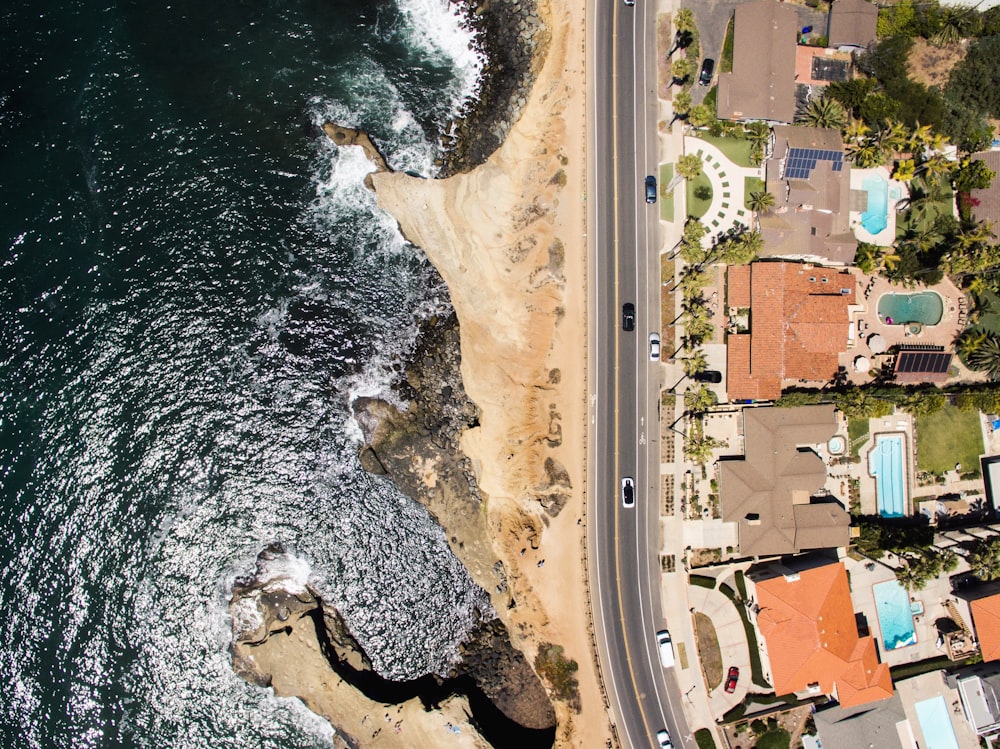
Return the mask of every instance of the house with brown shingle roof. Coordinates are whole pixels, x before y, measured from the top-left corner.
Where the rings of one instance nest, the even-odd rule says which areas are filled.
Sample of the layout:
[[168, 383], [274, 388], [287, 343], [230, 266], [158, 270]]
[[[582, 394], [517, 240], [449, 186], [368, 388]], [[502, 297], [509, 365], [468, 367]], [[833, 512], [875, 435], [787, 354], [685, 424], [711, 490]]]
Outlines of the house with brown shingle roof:
[[833, 0], [828, 18], [828, 46], [833, 47], [851, 47], [864, 48], [876, 40], [878, 7], [867, 0]]
[[995, 231], [1000, 231], [1000, 151], [986, 151], [972, 154], [972, 160], [986, 162], [987, 166], [996, 175], [988, 188], [972, 190], [970, 196], [974, 202], [970, 210], [975, 221], [989, 221]]
[[980, 647], [983, 661], [1000, 660], [1000, 594], [995, 594], [970, 601], [969, 606]]
[[797, 553], [801, 551], [844, 547], [848, 545], [850, 517], [835, 497], [822, 494], [827, 475], [825, 463], [815, 451], [837, 433], [838, 425], [832, 404], [791, 408], [747, 408], [742, 410], [744, 456], [719, 460], [719, 489], [722, 521], [737, 523], [739, 552], [744, 556], [766, 556]]
[[844, 160], [844, 145], [839, 131], [827, 128], [780, 126], [774, 128], [774, 144], [771, 157], [765, 161], [766, 190], [775, 197], [775, 206], [757, 216], [764, 244], [763, 257], [776, 257], [842, 265], [852, 264], [858, 244], [849, 224], [850, 170]]
[[797, 12], [793, 6], [779, 3], [775, 0], [759, 0], [737, 6], [735, 10], [732, 72], [719, 74], [717, 102], [717, 116], [721, 119], [746, 121], [763, 120], [791, 123], [795, 112], [795, 52], [798, 30]]
[[747, 266], [731, 266], [728, 270], [727, 303], [729, 310], [749, 308], [749, 332], [729, 333], [727, 340], [727, 391], [730, 400], [773, 400], [779, 398], [785, 380], [830, 381], [838, 370], [838, 355], [848, 349], [849, 307], [854, 303], [856, 282], [853, 275], [846, 271], [788, 262], [756, 262]]
[[764, 641], [776, 695], [805, 693], [832, 695], [845, 709], [893, 697], [893, 686], [888, 665], [880, 662], [874, 638], [859, 634], [846, 571], [842, 563], [836, 562], [799, 570], [767, 567], [749, 572], [757, 607], [756, 623]]

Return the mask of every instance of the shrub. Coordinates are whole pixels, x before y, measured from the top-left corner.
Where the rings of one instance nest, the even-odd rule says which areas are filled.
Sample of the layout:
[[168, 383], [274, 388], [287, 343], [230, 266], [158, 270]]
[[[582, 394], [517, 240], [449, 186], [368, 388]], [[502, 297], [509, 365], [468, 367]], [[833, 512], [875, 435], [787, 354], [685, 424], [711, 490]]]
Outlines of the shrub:
[[563, 647], [549, 643], [542, 643], [536, 656], [534, 664], [536, 672], [547, 682], [557, 698], [569, 703], [578, 711], [580, 706], [579, 700], [578, 683], [575, 674], [578, 669], [577, 661], [565, 657]]
[[694, 735], [695, 740], [699, 749], [716, 749], [716, 744], [714, 738], [710, 729], [706, 728], [701, 728], [696, 731]]

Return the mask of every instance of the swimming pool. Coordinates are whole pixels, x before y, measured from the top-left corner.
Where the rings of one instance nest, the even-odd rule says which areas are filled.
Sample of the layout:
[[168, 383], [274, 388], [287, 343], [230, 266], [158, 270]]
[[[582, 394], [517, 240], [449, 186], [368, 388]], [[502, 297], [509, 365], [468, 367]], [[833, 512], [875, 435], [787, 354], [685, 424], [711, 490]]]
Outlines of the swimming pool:
[[868, 454], [869, 473], [876, 478], [876, 494], [878, 514], [884, 517], [902, 517], [905, 513], [904, 471], [903, 458], [904, 437], [900, 434], [876, 435], [875, 445]]
[[915, 703], [914, 708], [924, 737], [926, 749], [959, 749], [959, 747], [944, 696], [938, 696]]
[[877, 615], [885, 649], [892, 650], [915, 644], [917, 640], [907, 592], [897, 580], [891, 580], [873, 585], [872, 590], [875, 599]]
[[943, 304], [941, 296], [935, 292], [927, 291], [909, 294], [888, 293], [879, 298], [877, 309], [880, 318], [888, 324], [899, 325], [916, 322], [926, 325], [936, 325], [941, 321], [943, 314]]
[[881, 176], [877, 174], [872, 174], [865, 177], [862, 183], [862, 188], [868, 193], [867, 208], [861, 216], [861, 223], [866, 232], [872, 235], [876, 235], [882, 232], [887, 227], [888, 193], [888, 182]]

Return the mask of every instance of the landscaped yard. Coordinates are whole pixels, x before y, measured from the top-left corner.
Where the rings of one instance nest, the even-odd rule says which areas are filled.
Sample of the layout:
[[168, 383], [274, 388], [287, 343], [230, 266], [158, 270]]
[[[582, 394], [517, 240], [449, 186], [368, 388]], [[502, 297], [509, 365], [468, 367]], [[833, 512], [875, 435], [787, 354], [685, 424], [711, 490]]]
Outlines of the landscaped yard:
[[749, 211], [750, 207], [750, 198], [752, 193], [763, 191], [765, 190], [766, 186], [764, 181], [756, 177], [744, 177], [744, 205]]
[[673, 189], [667, 196], [663, 193], [668, 187], [674, 176], [674, 166], [672, 163], [660, 164], [659, 185], [660, 193], [660, 219], [671, 223], [674, 219], [674, 193]]
[[710, 618], [703, 613], [694, 612], [696, 640], [702, 669], [709, 691], [716, 689], [722, 683], [723, 669], [722, 658], [717, 636], [715, 629]]
[[687, 215], [697, 219], [702, 218], [708, 210], [711, 204], [712, 196], [712, 189], [711, 182], [706, 174], [702, 171], [695, 180], [687, 180], [687, 190], [686, 194], [687, 202]]
[[728, 159], [738, 166], [750, 167], [754, 166], [751, 162], [750, 157], [751, 145], [749, 140], [744, 137], [716, 137], [703, 132], [696, 131], [691, 134], [718, 147]]
[[922, 206], [916, 206], [906, 209], [897, 219], [897, 238], [904, 236], [909, 230], [919, 233], [930, 229], [937, 217], [943, 215], [953, 215], [954, 209], [954, 195], [949, 188], [941, 200], [924, 202]]
[[916, 422], [918, 465], [919, 470], [934, 473], [941, 473], [955, 469], [955, 464], [961, 464], [963, 473], [979, 472], [979, 456], [984, 452], [978, 412], [962, 411], [950, 405], [929, 416], [917, 416]]
[[869, 435], [869, 420], [866, 418], [848, 418], [848, 424], [849, 454], [853, 457], [857, 457], [859, 448], [867, 439]]

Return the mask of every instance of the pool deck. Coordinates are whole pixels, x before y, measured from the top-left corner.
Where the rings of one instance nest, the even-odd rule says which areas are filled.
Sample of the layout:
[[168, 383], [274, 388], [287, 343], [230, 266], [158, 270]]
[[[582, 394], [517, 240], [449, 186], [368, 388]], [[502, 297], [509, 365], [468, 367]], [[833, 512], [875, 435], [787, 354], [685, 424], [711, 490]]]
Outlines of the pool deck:
[[[871, 377], [869, 372], [856, 372], [854, 364], [857, 357], [862, 356], [868, 359], [873, 370], [892, 359], [889, 355], [872, 352], [868, 342], [875, 333], [882, 337], [886, 349], [902, 344], [941, 346], [947, 351], [954, 351], [953, 341], [966, 324], [965, 295], [947, 278], [931, 287], [908, 288], [899, 284], [894, 284], [879, 276], [868, 276], [857, 273], [858, 286], [856, 295], [857, 303], [850, 310], [850, 333], [847, 350], [839, 356], [839, 364], [845, 367], [849, 374], [849, 379], [857, 384], [870, 383]], [[935, 325], [924, 325], [918, 333], [911, 333], [907, 325], [889, 325], [879, 318], [877, 307], [879, 299], [885, 294], [910, 294], [925, 291], [933, 291], [941, 296], [943, 304], [943, 314], [940, 322]], [[958, 364], [957, 357], [952, 363]]]
[[[905, 183], [892, 180], [888, 169], [883, 166], [869, 169], [852, 168], [850, 174], [850, 190], [864, 191], [863, 183], [866, 178], [873, 175], [881, 176], [888, 184], [887, 213], [886, 219], [887, 224], [885, 229], [876, 235], [871, 234], [865, 230], [861, 223], [862, 211], [849, 211], [849, 222], [856, 238], [860, 241], [887, 247], [892, 245], [896, 237], [896, 204], [909, 195], [908, 189]], [[898, 194], [899, 198], [892, 198], [893, 194]]]

